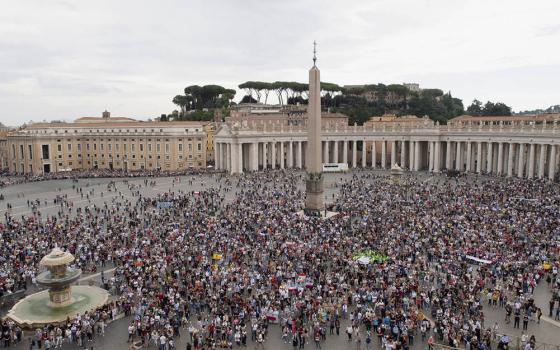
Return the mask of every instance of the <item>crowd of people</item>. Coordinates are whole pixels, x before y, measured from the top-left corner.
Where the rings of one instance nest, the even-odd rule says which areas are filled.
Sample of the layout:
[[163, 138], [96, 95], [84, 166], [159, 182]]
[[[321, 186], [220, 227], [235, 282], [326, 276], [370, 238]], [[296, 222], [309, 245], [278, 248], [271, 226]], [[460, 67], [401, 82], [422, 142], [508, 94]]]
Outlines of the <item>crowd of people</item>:
[[[186, 337], [187, 349], [228, 349], [251, 344], [264, 349], [272, 334], [278, 334], [287, 348], [302, 348], [310, 342], [316, 349], [333, 342], [332, 337], [346, 337], [349, 348], [411, 349], [418, 341], [430, 347], [435, 343], [471, 349], [507, 348], [509, 340], [498, 323], [486, 322], [487, 312], [500, 312], [505, 324], [512, 320], [517, 329], [522, 321], [524, 349], [535, 349], [536, 339], [528, 334], [539, 324], [543, 312], [532, 296], [537, 285], [545, 283], [551, 299], [547, 315], [560, 315], [558, 260], [560, 249], [560, 187], [554, 183], [513, 179], [418, 177], [406, 176], [398, 182], [373, 172], [358, 172], [334, 183], [336, 194], [328, 206], [339, 214], [327, 219], [301, 215], [305, 194], [302, 188], [304, 173], [285, 171], [269, 171], [232, 177], [216, 173], [203, 175], [217, 184], [200, 191], [169, 190], [148, 198], [141, 187], [154, 185], [157, 179], [134, 185], [126, 184], [131, 196], [114, 197], [103, 204], [72, 211], [63, 197], [57, 198], [62, 208], [57, 215], [39, 217], [38, 210], [23, 219], [6, 215], [6, 222], [0, 225], [0, 290], [5, 294], [21, 288], [33, 288], [39, 260], [57, 244], [76, 256], [75, 266], [89, 272], [112, 269], [101, 277], [101, 285], [112, 293], [112, 304], [57, 326], [38, 330], [33, 339], [34, 345], [52, 348], [69, 341], [85, 347], [118, 314], [123, 312], [128, 323], [128, 342], [164, 350], [175, 349], [178, 337]], [[12, 321], [4, 320], [2, 330], [6, 344], [22, 339], [20, 330]], [[387, 258], [380, 262], [355, 259], [360, 252], [368, 250]]]
[[7, 173], [1, 174], [0, 181], [0, 188], [12, 185], [34, 182], [53, 180], [60, 180], [71, 179], [75, 181], [79, 179], [104, 178], [117, 178], [128, 177], [132, 178], [143, 177], [155, 177], [178, 176], [184, 176], [204, 173], [204, 170], [193, 168], [189, 168], [184, 170], [171, 171], [159, 170], [141, 170], [130, 172], [122, 170], [101, 169], [79, 170], [60, 172], [55, 172], [40, 174], [27, 174]]

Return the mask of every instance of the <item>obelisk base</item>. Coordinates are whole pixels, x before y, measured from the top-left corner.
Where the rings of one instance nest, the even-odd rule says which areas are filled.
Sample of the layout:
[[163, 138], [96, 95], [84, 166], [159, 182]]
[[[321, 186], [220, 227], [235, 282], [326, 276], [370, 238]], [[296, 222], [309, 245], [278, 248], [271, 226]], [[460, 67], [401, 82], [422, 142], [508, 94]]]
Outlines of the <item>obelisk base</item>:
[[321, 211], [325, 211], [325, 206], [323, 194], [323, 180], [322, 173], [308, 173], [308, 177], [306, 181], [306, 196], [305, 207], [304, 211], [306, 216], [321, 216]]

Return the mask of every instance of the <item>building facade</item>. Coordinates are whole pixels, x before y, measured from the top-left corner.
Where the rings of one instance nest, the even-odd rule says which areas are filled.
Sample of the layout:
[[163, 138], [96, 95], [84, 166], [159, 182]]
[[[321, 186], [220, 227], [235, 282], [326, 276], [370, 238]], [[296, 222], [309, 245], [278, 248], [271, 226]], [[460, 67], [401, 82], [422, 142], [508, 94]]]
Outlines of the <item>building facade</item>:
[[36, 175], [53, 172], [99, 169], [131, 171], [150, 170], [175, 171], [191, 168], [202, 168], [206, 166], [207, 140], [203, 122], [149, 122], [120, 117], [112, 118], [108, 112], [104, 112], [102, 117], [88, 117], [80, 118], [71, 123], [54, 122], [50, 123], [35, 123], [16, 131], [11, 132], [6, 136], [7, 164], [10, 172], [15, 173]]
[[[559, 114], [503, 117], [476, 117], [464, 116], [453, 119], [445, 126], [426, 118], [405, 117], [373, 119], [362, 126], [349, 126], [341, 115], [322, 114], [322, 163], [346, 163], [350, 168], [363, 167], [389, 169], [392, 164], [398, 164], [403, 168], [416, 171], [440, 172], [444, 170], [453, 170], [464, 172], [494, 174], [499, 176], [555, 179], [558, 170], [559, 160], [560, 129], [556, 121], [560, 119]], [[284, 112], [266, 117], [246, 115], [226, 119], [218, 128], [215, 137], [215, 151], [216, 167], [234, 173], [264, 169], [305, 168], [306, 141], [307, 135], [305, 114], [295, 118]]]

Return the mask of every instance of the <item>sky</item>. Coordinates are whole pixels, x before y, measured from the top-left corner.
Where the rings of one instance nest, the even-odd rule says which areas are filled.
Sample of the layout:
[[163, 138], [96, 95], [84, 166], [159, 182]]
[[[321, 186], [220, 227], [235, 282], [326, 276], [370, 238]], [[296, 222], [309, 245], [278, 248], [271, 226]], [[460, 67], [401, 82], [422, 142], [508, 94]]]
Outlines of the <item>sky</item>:
[[[141, 119], [152, 118], [176, 109], [170, 100], [188, 85], [218, 84], [231, 89], [248, 80], [267, 81], [287, 80], [305, 82], [312, 62], [313, 41], [317, 40], [317, 64], [321, 71], [321, 80], [339, 84], [392, 83], [415, 82], [426, 88], [439, 88], [461, 98], [466, 107], [474, 99], [505, 102], [516, 111], [546, 107], [560, 103], [560, 3], [556, 0], [360, 0], [333, 1], [329, 0], [203, 0], [1, 0], [0, 5], [0, 123], [16, 126], [28, 121], [71, 120], [83, 116], [100, 116], [105, 108], [115, 115]], [[240, 99], [244, 94], [240, 90], [235, 99]]]

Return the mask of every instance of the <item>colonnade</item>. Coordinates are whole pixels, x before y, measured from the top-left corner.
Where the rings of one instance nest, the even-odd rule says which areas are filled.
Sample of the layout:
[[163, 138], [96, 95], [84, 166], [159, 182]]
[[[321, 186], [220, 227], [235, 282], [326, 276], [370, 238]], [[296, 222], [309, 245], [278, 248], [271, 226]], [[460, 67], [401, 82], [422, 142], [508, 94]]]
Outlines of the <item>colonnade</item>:
[[[451, 171], [491, 174], [510, 177], [543, 178], [553, 179], [557, 172], [560, 153], [556, 151], [557, 145], [531, 142], [509, 142], [458, 140], [407, 140], [363, 138], [359, 139], [330, 140], [322, 140], [322, 163], [346, 163], [351, 168], [362, 168], [389, 169], [393, 163], [413, 171], [422, 171], [439, 172], [444, 170]], [[215, 149], [216, 168], [235, 173], [246, 171], [256, 171], [266, 169], [305, 168], [307, 142], [302, 138], [298, 140], [262, 140], [246, 142], [240, 139], [233, 139], [229, 142], [216, 142]]]

